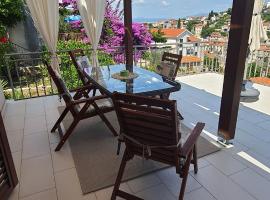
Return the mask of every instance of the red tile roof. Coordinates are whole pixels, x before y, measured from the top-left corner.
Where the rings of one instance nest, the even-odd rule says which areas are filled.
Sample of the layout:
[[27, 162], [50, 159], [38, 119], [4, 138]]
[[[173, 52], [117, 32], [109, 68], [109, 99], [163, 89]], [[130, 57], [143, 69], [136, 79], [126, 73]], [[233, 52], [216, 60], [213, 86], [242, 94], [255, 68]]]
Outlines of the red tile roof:
[[188, 37], [188, 41], [191, 42], [195, 42], [200, 41], [198, 38], [193, 35], [192, 35]]
[[253, 83], [257, 83], [263, 85], [270, 86], [270, 78], [264, 77], [254, 77], [250, 79]]
[[218, 38], [222, 37], [221, 33], [217, 32], [212, 32], [214, 33], [211, 33], [210, 37], [218, 37]]
[[[161, 32], [164, 33], [165, 37], [171, 38], [175, 38], [177, 37], [186, 31], [186, 29], [161, 29]], [[151, 33], [156, 32], [160, 29], [154, 28], [149, 31], [153, 32]]]
[[183, 56], [181, 62], [182, 64], [187, 63], [201, 62], [202, 61], [201, 58], [200, 58], [196, 56]]
[[226, 44], [226, 42], [220, 41], [208, 41], [204, 43], [211, 46], [225, 46]]
[[258, 50], [263, 51], [270, 51], [270, 46], [266, 45], [261, 45], [260, 49]]

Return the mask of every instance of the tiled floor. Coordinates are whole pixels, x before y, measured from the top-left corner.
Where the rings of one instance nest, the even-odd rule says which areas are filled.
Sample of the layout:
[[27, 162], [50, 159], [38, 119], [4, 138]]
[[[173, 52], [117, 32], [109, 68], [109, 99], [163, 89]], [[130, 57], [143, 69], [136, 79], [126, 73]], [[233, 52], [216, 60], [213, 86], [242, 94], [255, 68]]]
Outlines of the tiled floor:
[[[110, 199], [112, 188], [108, 188], [94, 193], [83, 196], [81, 190], [70, 149], [67, 144], [60, 152], [54, 152], [53, 150], [58, 140], [57, 136], [49, 133], [48, 131], [58, 116], [57, 107], [61, 104], [56, 96], [14, 102], [10, 101], [6, 103], [4, 118], [6, 128], [20, 184], [14, 191], [10, 199], [33, 200], [105, 200]], [[199, 160], [200, 171], [196, 176], [191, 170], [184, 199], [188, 200], [270, 200], [270, 109], [269, 105], [270, 93], [270, 87], [255, 85], [261, 92], [261, 99], [257, 102], [249, 104], [241, 104], [237, 132], [234, 147], [228, 148]], [[216, 138], [222, 83], [222, 76], [215, 74], [202, 74], [178, 78], [182, 83], [182, 90], [171, 97], [178, 100], [179, 108], [185, 117], [185, 123], [192, 127], [198, 121], [204, 121], [207, 125], [204, 131], [204, 136], [209, 138]], [[161, 200], [176, 200], [179, 193], [180, 181], [173, 169], [168, 169], [130, 181], [121, 185], [123, 189], [146, 199]]]

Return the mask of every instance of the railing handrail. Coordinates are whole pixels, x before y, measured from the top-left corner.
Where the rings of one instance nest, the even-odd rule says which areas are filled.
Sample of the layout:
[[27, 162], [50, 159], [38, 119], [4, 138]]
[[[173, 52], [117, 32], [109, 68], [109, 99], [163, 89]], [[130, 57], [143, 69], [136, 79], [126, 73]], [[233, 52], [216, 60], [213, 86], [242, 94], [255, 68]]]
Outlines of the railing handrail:
[[9, 42], [16, 47], [18, 47], [24, 50], [24, 51], [31, 52], [30, 50], [16, 43], [12, 42]]
[[[170, 46], [187, 45], [194, 44], [205, 44], [208, 42], [200, 41], [198, 42], [192, 42], [174, 43], [165, 43], [163, 44], [157, 43], [146, 45], [134, 45], [133, 47], [134, 49], [139, 48], [151, 48], [166, 47], [170, 48]], [[15, 53], [11, 53], [5, 54], [5, 56], [9, 56], [24, 55], [42, 54], [50, 53], [49, 51], [45, 51], [33, 52], [29, 51], [31, 52]], [[56, 51], [56, 53], [65, 53], [72, 50], [79, 50], [77, 49], [68, 49], [64, 50]], [[122, 49], [126, 47], [124, 46], [116, 46], [112, 47], [108, 47], [111, 49]], [[83, 50], [89, 51], [93, 51], [93, 48], [83, 48]], [[100, 47], [98, 47], [98, 50], [104, 50], [104, 48]], [[209, 45], [212, 46], [216, 46], [214, 45]], [[179, 46], [179, 48], [183, 48], [181, 47]], [[186, 46], [185, 48], [187, 48]]]

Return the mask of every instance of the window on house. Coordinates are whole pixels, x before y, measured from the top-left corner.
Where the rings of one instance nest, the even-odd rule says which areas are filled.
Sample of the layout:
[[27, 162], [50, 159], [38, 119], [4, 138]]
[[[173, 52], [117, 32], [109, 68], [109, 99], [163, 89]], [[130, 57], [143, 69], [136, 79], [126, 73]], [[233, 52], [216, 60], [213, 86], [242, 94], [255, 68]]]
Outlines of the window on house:
[[194, 54], [194, 50], [190, 48], [188, 48], [187, 51], [187, 55], [193, 55]]

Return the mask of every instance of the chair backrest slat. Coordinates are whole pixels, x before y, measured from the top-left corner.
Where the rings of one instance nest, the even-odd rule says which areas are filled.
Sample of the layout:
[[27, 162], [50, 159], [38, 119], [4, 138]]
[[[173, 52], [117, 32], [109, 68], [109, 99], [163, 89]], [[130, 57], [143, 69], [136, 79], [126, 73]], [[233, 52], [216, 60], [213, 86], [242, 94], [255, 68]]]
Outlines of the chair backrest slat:
[[85, 76], [83, 72], [83, 71], [79, 65], [77, 60], [77, 56], [85, 56], [84, 51], [81, 49], [76, 50], [68, 51], [68, 52], [73, 63], [75, 67], [79, 77], [83, 84], [83, 85], [87, 85], [88, 83], [88, 81]]
[[[124, 94], [114, 93], [113, 97], [115, 108], [120, 124], [121, 130], [125, 135], [134, 139], [140, 143], [145, 145], [152, 146], [173, 146], [177, 145], [180, 139], [180, 135], [178, 130], [176, 102], [172, 101], [150, 98], [139, 96]], [[153, 148], [151, 155], [151, 159], [169, 164], [175, 166], [179, 164], [179, 160], [177, 156], [177, 148]], [[139, 145], [127, 139], [125, 141], [127, 148], [132, 153], [136, 155], [142, 156], [142, 146]], [[148, 106], [152, 105], [156, 106], [153, 108]]]
[[172, 80], [175, 80], [178, 71], [181, 63], [182, 57], [182, 55], [175, 54], [167, 52], [164, 52], [163, 56], [162, 57], [162, 61], [166, 61], [172, 63], [176, 65], [176, 68], [174, 74], [172, 78]]
[[[142, 103], [142, 102], [135, 103], [137, 104], [135, 105], [136, 104], [132, 104], [124, 100], [126, 102], [119, 102], [119, 104], [122, 108], [126, 108], [135, 109], [139, 111], [145, 111], [147, 107], [147, 112], [152, 113], [158, 114], [166, 116], [170, 116], [171, 113], [168, 111], [164, 109], [163, 110], [155, 108], [161, 106], [156, 104], [150, 107], [149, 107], [151, 104], [150, 100], [149, 102]], [[163, 102], [158, 102], [164, 104], [165, 102], [165, 101]], [[136, 106], [139, 105], [141, 106]], [[154, 102], [152, 103], [154, 104]], [[153, 107], [154, 106], [156, 107]]]
[[133, 125], [129, 125], [130, 129], [137, 132], [139, 135], [139, 133], [144, 134], [144, 132], [147, 132], [150, 138], [151, 137], [156, 137], [158, 134], [158, 137], [162, 140], [166, 140], [170, 142], [172, 141], [173, 143], [174, 139], [175, 138], [169, 139], [171, 138], [168, 138], [167, 134], [170, 134], [170, 132], [163, 131], [161, 132], [162, 131], [159, 132], [153, 129], [149, 129], [144, 127], [144, 129], [142, 132], [141, 127], [138, 127]]
[[[124, 116], [127, 120], [127, 118], [130, 119], [135, 119], [140, 118], [140, 119], [142, 118], [147, 120], [145, 121], [149, 121], [159, 123], [161, 125], [172, 126], [172, 122], [169, 117], [165, 117], [160, 115], [154, 115], [148, 112], [137, 111], [134, 115], [134, 112], [126, 109]], [[139, 115], [136, 115], [136, 113], [139, 113]]]

